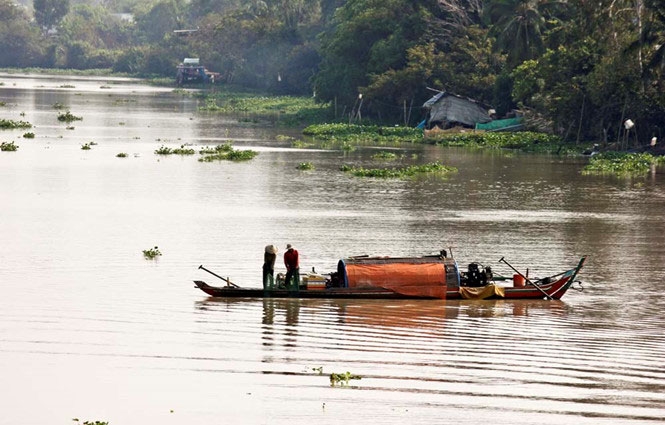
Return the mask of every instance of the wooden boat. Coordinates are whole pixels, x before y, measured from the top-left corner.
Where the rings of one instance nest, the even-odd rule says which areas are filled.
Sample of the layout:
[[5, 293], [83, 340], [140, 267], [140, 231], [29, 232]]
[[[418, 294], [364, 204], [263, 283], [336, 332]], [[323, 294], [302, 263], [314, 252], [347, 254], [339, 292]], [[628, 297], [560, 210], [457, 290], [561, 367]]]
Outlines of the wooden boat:
[[201, 266], [199, 268], [225, 281], [226, 286], [214, 286], [200, 280], [194, 280], [196, 287], [212, 297], [241, 298], [322, 298], [339, 299], [344, 298], [367, 299], [554, 299], [559, 300], [572, 285], [584, 264], [586, 257], [582, 257], [577, 266], [563, 272], [542, 278], [529, 278], [514, 268], [503, 258], [499, 261], [509, 266], [516, 273], [511, 277], [495, 276], [490, 267], [483, 267], [476, 263], [470, 263], [466, 271], [460, 271], [455, 260], [446, 256], [445, 250], [438, 255], [415, 257], [353, 257], [339, 261], [337, 270], [325, 278], [321, 275], [305, 275], [300, 285], [287, 288], [282, 285], [267, 289], [259, 288], [241, 287]]

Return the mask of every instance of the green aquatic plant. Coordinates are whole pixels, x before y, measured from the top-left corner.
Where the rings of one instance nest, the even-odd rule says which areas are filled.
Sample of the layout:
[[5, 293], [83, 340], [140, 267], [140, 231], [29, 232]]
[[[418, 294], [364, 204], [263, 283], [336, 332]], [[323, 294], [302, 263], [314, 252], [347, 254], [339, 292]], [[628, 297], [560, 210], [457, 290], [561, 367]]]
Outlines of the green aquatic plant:
[[295, 141], [295, 138], [291, 136], [283, 135], [280, 134], [276, 136], [276, 140], [280, 142], [291, 142]]
[[[211, 112], [234, 113], [245, 113], [273, 119], [280, 125], [290, 126], [301, 125], [302, 123], [323, 122], [331, 118], [331, 105], [327, 103], [319, 103], [314, 99], [310, 97], [278, 96], [264, 96], [251, 93], [241, 93], [222, 90], [215, 93], [207, 94], [204, 99], [205, 105], [199, 109]], [[249, 121], [255, 122], [257, 118], [253, 117]]]
[[86, 143], [81, 146], [82, 151], [83, 150], [91, 150], [91, 145], [90, 143]]
[[523, 152], [556, 154], [560, 155], [569, 154], [579, 154], [586, 148], [581, 145], [577, 146], [564, 144], [562, 140], [559, 136], [542, 133], [524, 131], [526, 132], [491, 132], [439, 133], [429, 133], [425, 141], [443, 146], [452, 146], [476, 148], [491, 149], [509, 149], [518, 150]]
[[454, 173], [458, 171], [457, 168], [443, 165], [437, 162], [421, 165], [416, 165], [399, 168], [374, 168], [368, 169], [360, 167], [352, 167], [347, 165], [341, 166], [341, 171], [351, 174], [357, 177], [390, 178], [408, 178], [423, 174], [437, 174], [444, 175]]
[[337, 373], [330, 373], [330, 386], [334, 386], [338, 384], [341, 386], [347, 386], [350, 380], [359, 380], [363, 378], [358, 375], [354, 375], [347, 371], [347, 372], [339, 374]]
[[304, 134], [320, 140], [335, 140], [348, 142], [361, 143], [370, 142], [377, 143], [400, 142], [413, 142], [422, 141], [423, 137], [423, 131], [416, 128], [399, 126], [393, 127], [370, 125], [347, 124], [339, 123], [334, 123], [330, 124], [317, 124], [306, 127], [303, 131]]
[[221, 145], [219, 145], [213, 149], [202, 150], [200, 152], [206, 156], [199, 158], [199, 162], [210, 162], [218, 160], [245, 161], [250, 160], [257, 156], [258, 152], [251, 150], [236, 150], [228, 143]]
[[314, 166], [311, 162], [302, 162], [297, 165], [299, 166], [295, 167], [299, 170], [304, 171], [314, 170], [315, 167]]
[[31, 132], [28, 132], [23, 134], [23, 138], [26, 138], [31, 139], [35, 138], [35, 133]]
[[211, 148], [211, 147], [204, 148], [199, 151], [200, 154], [205, 154], [209, 155], [212, 154], [216, 154], [233, 151], [233, 147], [231, 143], [229, 142], [225, 142], [227, 143], [221, 144], [216, 146]]
[[123, 152], [116, 154], [116, 157], [120, 158], [124, 158], [128, 156], [128, 154]]
[[665, 157], [661, 156], [657, 156], [647, 153], [630, 153], [608, 152], [592, 156], [588, 164], [584, 168], [582, 172], [585, 175], [598, 175], [637, 176], [648, 174], [651, 169], [652, 165], [665, 164]]
[[314, 146], [314, 144], [305, 142], [300, 140], [293, 140], [291, 143], [291, 147], [293, 148], [302, 149], [309, 148]]
[[258, 152], [250, 150], [231, 150], [227, 155], [227, 159], [234, 161], [244, 161], [253, 159], [254, 157], [258, 155]]
[[13, 142], [2, 142], [0, 145], [0, 151], [15, 151], [17, 150], [19, 146], [17, 145], [12, 141]]
[[148, 259], [154, 259], [157, 257], [162, 255], [162, 254], [158, 248], [158, 246], [154, 246], [156, 247], [148, 249], [142, 251], [145, 258]]
[[173, 153], [173, 149], [167, 147], [162, 145], [161, 147], [154, 151], [155, 154], [162, 155], [169, 155]]
[[55, 109], [64, 109], [67, 107], [64, 104], [57, 102], [52, 105], [52, 107]]
[[372, 155], [372, 159], [377, 160], [389, 161], [396, 160], [398, 157], [397, 153], [385, 151], [382, 151]]
[[186, 148], [185, 145], [181, 145], [180, 148], [173, 149], [172, 152], [173, 154], [184, 155], [193, 155], [197, 152], [194, 149], [190, 148]]
[[351, 144], [346, 141], [344, 141], [341, 146], [341, 150], [345, 152], [351, 152], [356, 150], [357, 148], [357, 147]]
[[32, 124], [29, 123], [25, 121], [19, 121], [3, 119], [0, 119], [0, 129], [13, 129], [28, 128], [32, 128]]
[[77, 116], [74, 115], [69, 111], [66, 112], [58, 115], [57, 119], [62, 122], [66, 122], [68, 123], [79, 120], [81, 120], [84, 118]]

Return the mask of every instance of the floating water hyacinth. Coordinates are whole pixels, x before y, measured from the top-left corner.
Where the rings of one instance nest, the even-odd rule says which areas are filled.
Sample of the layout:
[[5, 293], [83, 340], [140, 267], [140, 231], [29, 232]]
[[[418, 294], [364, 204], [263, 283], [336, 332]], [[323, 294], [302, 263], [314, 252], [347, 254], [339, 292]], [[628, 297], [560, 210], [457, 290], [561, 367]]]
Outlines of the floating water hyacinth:
[[158, 246], [154, 246], [156, 247], [148, 249], [142, 251], [145, 258], [148, 259], [154, 259], [157, 257], [162, 255], [162, 254], [158, 248]]

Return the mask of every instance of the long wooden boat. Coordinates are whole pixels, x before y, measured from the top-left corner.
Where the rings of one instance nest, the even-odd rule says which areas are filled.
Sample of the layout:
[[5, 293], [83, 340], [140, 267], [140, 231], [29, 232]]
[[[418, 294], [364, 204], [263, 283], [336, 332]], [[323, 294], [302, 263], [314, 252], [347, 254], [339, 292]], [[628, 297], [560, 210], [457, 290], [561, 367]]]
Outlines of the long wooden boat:
[[226, 286], [214, 286], [200, 280], [194, 280], [196, 287], [212, 297], [241, 298], [263, 298], [404, 299], [560, 299], [573, 284], [587, 258], [582, 256], [577, 266], [563, 272], [542, 278], [529, 278], [515, 269], [503, 259], [499, 261], [506, 263], [516, 273], [511, 277], [494, 276], [490, 267], [481, 267], [476, 263], [469, 264], [467, 271], [460, 271], [455, 260], [444, 255], [443, 255], [399, 258], [389, 257], [354, 257], [340, 261], [336, 272], [330, 273], [328, 278], [318, 275], [304, 276], [300, 286], [288, 288], [279, 285], [274, 288], [260, 288], [240, 287], [202, 266], [198, 267], [227, 282]]

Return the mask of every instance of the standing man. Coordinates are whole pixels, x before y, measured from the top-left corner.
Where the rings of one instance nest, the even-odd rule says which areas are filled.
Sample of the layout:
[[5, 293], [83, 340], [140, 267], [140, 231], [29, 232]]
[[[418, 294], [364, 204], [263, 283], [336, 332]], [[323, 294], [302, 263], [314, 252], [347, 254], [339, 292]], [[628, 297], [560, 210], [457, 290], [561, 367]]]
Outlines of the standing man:
[[[287, 288], [298, 289], [300, 281], [299, 276], [299, 255], [297, 250], [293, 248], [292, 244], [287, 244], [286, 249], [284, 256], [284, 261], [287, 271], [285, 279], [285, 285]], [[293, 282], [290, 281], [293, 279]]]
[[264, 290], [274, 288], [274, 267], [276, 259], [277, 247], [273, 245], [267, 245], [265, 248], [263, 268], [263, 286]]

